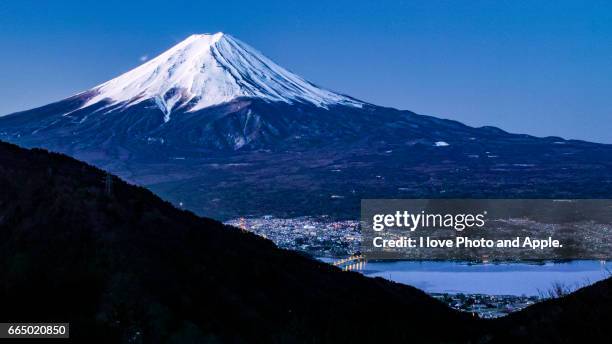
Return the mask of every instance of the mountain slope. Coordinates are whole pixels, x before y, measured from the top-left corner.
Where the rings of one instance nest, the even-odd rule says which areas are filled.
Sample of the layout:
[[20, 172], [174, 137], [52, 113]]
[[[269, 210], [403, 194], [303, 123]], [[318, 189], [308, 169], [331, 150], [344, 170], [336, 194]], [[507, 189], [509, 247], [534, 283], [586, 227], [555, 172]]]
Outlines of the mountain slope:
[[[37, 150], [29, 151], [0, 142], [0, 238], [0, 316], [2, 321], [65, 321], [71, 323], [71, 337], [78, 342], [121, 342], [140, 343], [221, 341], [226, 342], [345, 342], [365, 340], [463, 341], [473, 329], [473, 318], [455, 312], [417, 289], [377, 279], [371, 279], [277, 248], [269, 241], [173, 207], [144, 189], [129, 185], [114, 177], [108, 189], [104, 172], [64, 156]], [[449, 330], [443, 332], [426, 330], [442, 325]]]
[[608, 343], [612, 342], [612, 334], [606, 324], [612, 323], [612, 278], [608, 278], [570, 294], [561, 298], [544, 301], [529, 307], [523, 311], [511, 314], [506, 317], [485, 323], [482, 327], [493, 329], [484, 334], [482, 338], [487, 338], [486, 342], [497, 343]]
[[360, 198], [478, 197], [570, 197], [589, 198], [612, 197], [612, 146], [552, 137], [541, 138], [511, 133], [492, 127], [473, 128], [457, 122], [369, 104], [316, 86], [277, 65], [251, 47], [226, 34], [210, 35], [193, 35], [150, 61], [114, 79], [67, 99], [35, 109], [0, 117], [0, 138], [26, 147], [41, 147], [68, 154], [119, 175], [129, 181], [146, 186], [166, 199], [201, 214], [223, 219], [246, 215], [272, 214], [282, 216], [330, 214], [339, 217], [357, 218]]

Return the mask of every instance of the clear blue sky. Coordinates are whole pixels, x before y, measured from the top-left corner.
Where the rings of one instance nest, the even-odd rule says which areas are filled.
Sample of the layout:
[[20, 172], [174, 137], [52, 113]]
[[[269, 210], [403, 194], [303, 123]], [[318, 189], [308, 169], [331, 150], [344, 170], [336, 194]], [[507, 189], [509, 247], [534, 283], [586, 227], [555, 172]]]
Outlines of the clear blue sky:
[[509, 1], [303, 1], [158, 1], [46, 1], [4, 0], [0, 4], [0, 115], [26, 109], [61, 99], [98, 84], [138, 65], [140, 57], [156, 55], [192, 33], [223, 31], [245, 41], [285, 67], [320, 85], [374, 103], [457, 120], [474, 126], [494, 125], [512, 132], [520, 132], [543, 136], [552, 135], [612, 143], [612, 3], [608, 1]]

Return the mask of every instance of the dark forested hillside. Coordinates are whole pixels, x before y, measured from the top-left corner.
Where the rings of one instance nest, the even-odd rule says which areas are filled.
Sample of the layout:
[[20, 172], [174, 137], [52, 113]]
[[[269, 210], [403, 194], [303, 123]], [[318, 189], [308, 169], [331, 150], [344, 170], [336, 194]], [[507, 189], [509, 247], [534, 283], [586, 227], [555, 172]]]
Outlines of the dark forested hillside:
[[[26, 150], [0, 142], [0, 321], [70, 321], [72, 337], [80, 341], [119, 342], [346, 342], [364, 340], [401, 340], [416, 339], [420, 341], [463, 340], [474, 326], [471, 316], [454, 312], [417, 289], [351, 273], [275, 247], [271, 242], [175, 208], [142, 188], [129, 185], [114, 177], [108, 182], [104, 172], [65, 156], [40, 150]], [[441, 325], [449, 331], [437, 331]]]
[[612, 343], [612, 332], [609, 324], [612, 324], [612, 278], [607, 279], [584, 288], [562, 298], [545, 301], [534, 305], [523, 311], [484, 324], [483, 328], [494, 328], [489, 334], [481, 336], [492, 342], [517, 343]]

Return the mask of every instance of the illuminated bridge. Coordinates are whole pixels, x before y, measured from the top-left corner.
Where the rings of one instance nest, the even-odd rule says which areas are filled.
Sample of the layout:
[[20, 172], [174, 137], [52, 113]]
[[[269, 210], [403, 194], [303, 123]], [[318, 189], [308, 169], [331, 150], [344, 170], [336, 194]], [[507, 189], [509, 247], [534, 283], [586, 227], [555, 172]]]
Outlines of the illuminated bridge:
[[353, 255], [346, 258], [340, 259], [331, 264], [338, 267], [346, 271], [353, 270], [361, 270], [365, 267], [366, 261], [365, 257], [360, 254], [356, 255]]

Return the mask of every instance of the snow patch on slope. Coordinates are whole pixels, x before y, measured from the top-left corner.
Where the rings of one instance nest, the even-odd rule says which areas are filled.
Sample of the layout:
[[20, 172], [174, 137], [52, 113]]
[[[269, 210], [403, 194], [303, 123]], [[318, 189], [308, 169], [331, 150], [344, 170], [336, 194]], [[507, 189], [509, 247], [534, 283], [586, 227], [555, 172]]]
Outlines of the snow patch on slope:
[[169, 121], [172, 110], [176, 107], [184, 107], [188, 111], [195, 111], [215, 105], [227, 102], [239, 97], [254, 97], [269, 101], [294, 102], [308, 102], [320, 107], [337, 104], [361, 107], [363, 103], [349, 97], [320, 88], [279, 66], [259, 52], [246, 44], [226, 34], [218, 33], [212, 35], [206, 34], [191, 36], [155, 58], [124, 74], [92, 89], [94, 96], [84, 103], [83, 108], [104, 100], [113, 104], [122, 103], [126, 106], [131, 106], [152, 98], [164, 114], [164, 121]]

